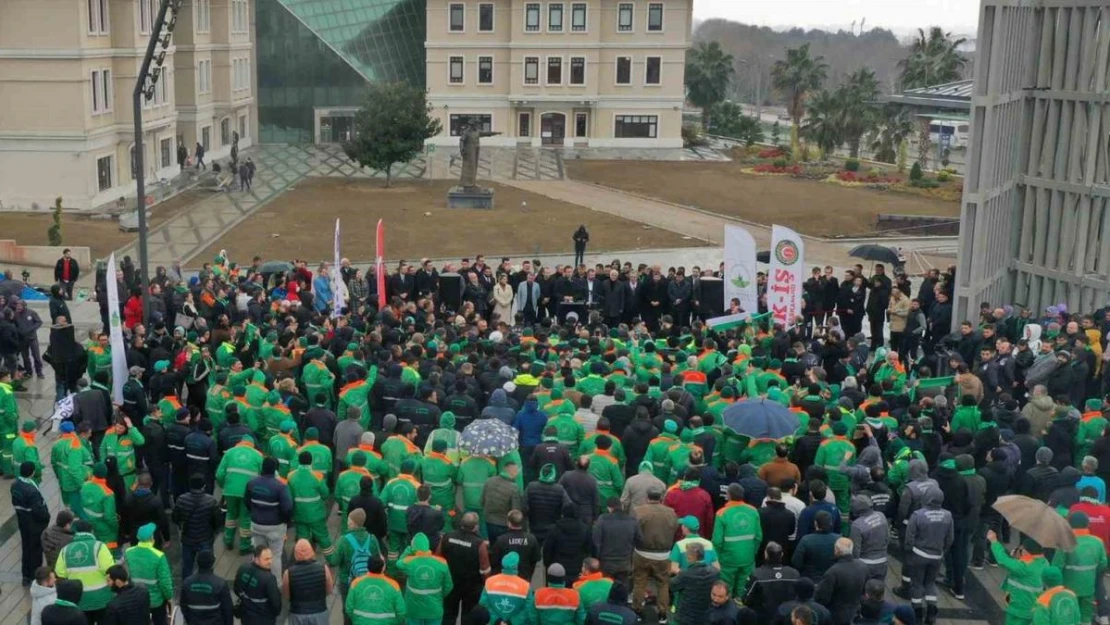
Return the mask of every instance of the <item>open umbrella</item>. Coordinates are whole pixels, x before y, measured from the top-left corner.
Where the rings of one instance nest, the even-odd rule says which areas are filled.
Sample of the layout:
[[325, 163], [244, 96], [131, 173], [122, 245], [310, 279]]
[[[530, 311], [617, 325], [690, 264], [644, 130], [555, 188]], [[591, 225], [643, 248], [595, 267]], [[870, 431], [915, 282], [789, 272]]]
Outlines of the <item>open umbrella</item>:
[[770, 263], [770, 251], [769, 250], [765, 251], [761, 251], [757, 252], [756, 257], [757, 262], [768, 264]]
[[259, 267], [258, 272], [264, 274], [270, 274], [287, 272], [293, 269], [293, 264], [286, 261], [270, 261], [263, 264]]
[[754, 439], [780, 439], [794, 434], [799, 426], [798, 416], [777, 402], [760, 398], [741, 401], [735, 403], [724, 411], [722, 416], [724, 425], [736, 433]]
[[902, 262], [897, 251], [891, 248], [885, 246], [874, 244], [863, 244], [855, 247], [849, 252], [849, 256], [858, 258], [872, 262], [880, 262], [895, 265]]
[[499, 457], [508, 454], [518, 449], [518, 434], [514, 428], [495, 418], [478, 419], [466, 426], [461, 435], [458, 446], [469, 454]]
[[1009, 523], [1011, 527], [1027, 535], [1045, 548], [1054, 548], [1070, 551], [1076, 548], [1076, 538], [1068, 521], [1055, 510], [1042, 501], [1021, 495], [1006, 495], [998, 498], [993, 506]]

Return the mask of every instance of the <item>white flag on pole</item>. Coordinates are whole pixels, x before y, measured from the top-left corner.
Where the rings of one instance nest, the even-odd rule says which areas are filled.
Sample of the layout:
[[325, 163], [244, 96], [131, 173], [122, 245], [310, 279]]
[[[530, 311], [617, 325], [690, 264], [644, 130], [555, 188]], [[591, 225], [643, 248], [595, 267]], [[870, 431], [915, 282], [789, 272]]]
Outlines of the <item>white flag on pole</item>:
[[112, 360], [112, 397], [115, 404], [123, 405], [123, 388], [128, 378], [128, 368], [126, 360], [126, 351], [120, 314], [120, 303], [116, 275], [117, 268], [114, 253], [111, 253], [108, 263], [108, 269], [105, 276], [108, 301], [108, 315], [110, 335], [110, 345]]
[[338, 217], [335, 224], [334, 241], [334, 263], [332, 271], [332, 288], [333, 292], [332, 313], [332, 317], [337, 317], [341, 315], [341, 310], [343, 306], [342, 291], [342, 286], [340, 246], [340, 220]]
[[757, 266], [756, 261], [756, 247], [754, 239], [744, 227], [733, 225], [726, 225], [724, 239], [725, 270], [724, 283], [724, 305], [722, 309], [727, 311], [733, 298], [738, 299], [742, 310], [753, 314], [758, 311], [758, 299], [756, 283]]
[[791, 327], [802, 312], [802, 304], [804, 273], [804, 241], [798, 233], [784, 226], [773, 225], [770, 270], [767, 285], [767, 305], [775, 322], [780, 323], [785, 327]]

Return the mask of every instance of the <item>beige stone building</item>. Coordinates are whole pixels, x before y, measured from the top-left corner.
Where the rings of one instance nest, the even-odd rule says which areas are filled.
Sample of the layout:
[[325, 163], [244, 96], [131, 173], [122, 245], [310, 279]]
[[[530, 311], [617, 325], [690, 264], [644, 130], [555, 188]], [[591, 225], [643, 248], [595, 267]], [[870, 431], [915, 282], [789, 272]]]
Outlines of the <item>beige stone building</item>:
[[432, 141], [444, 145], [457, 145], [458, 128], [474, 117], [487, 129], [502, 134], [482, 141], [487, 145], [578, 146], [603, 147], [682, 147], [681, 122], [684, 97], [684, 61], [691, 28], [692, 0], [427, 0], [427, 85], [429, 101], [445, 130]]
[[[0, 207], [7, 209], [51, 206], [59, 195], [67, 208], [89, 209], [135, 194], [132, 92], [160, 0], [0, 0]], [[240, 133], [240, 149], [247, 147], [255, 133], [250, 6], [247, 0], [184, 0], [152, 99], [144, 101], [143, 114], [145, 168], [148, 185], [178, 174], [177, 151], [180, 144], [192, 155], [198, 140], [207, 146], [206, 162], [229, 153], [234, 131]]]

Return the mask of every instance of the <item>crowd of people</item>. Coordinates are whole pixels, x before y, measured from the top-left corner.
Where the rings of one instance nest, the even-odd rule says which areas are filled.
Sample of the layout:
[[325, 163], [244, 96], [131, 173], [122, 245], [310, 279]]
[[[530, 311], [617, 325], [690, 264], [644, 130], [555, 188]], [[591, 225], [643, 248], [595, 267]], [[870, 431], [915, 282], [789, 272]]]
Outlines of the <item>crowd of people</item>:
[[[51, 516], [38, 486], [45, 477], [34, 420], [21, 421], [11, 385], [15, 366], [0, 367], [0, 472], [17, 478], [11, 489], [22, 541], [22, 576], [34, 600], [34, 624], [165, 623], [175, 601], [189, 625], [272, 625], [286, 609], [293, 625], [324, 625], [329, 595], [339, 592], [346, 623], [361, 624], [609, 625], [674, 621], [682, 625], [936, 623], [939, 587], [964, 600], [969, 568], [1004, 567], [1007, 625], [1087, 623], [1110, 612], [1102, 585], [1110, 527], [1105, 481], [1110, 474], [1110, 436], [1103, 380], [1106, 310], [1078, 316], [1056, 306], [1040, 314], [984, 304], [979, 316], [950, 333], [953, 269], [924, 276], [913, 299], [908, 277], [854, 267], [840, 282], [824, 267], [805, 284], [805, 314], [789, 327], [757, 321], [721, 332], [709, 330], [701, 284], [711, 270], [609, 264], [546, 267], [534, 260], [488, 266], [482, 256], [439, 268], [401, 263], [387, 276], [380, 309], [377, 279], [347, 264], [264, 273], [262, 258], [239, 267], [222, 252], [196, 275], [159, 267], [144, 299], [132, 264], [100, 271], [97, 290], [102, 316], [124, 319], [127, 372], [121, 402], [113, 401], [113, 348], [104, 330], [76, 337], [63, 284], [52, 289], [48, 357], [60, 397], [73, 396], [48, 458], [65, 507]], [[1079, 547], [1070, 552], [1048, 549], [1013, 531], [992, 505], [1003, 494], [1023, 494], [1047, 502], [1071, 522]], [[725, 424], [730, 408], [757, 401], [778, 403], [798, 416], [797, 432], [775, 440], [743, 437]], [[516, 430], [511, 450], [494, 456], [464, 445], [462, 431], [486, 419]], [[247, 558], [229, 581], [213, 572], [216, 543]], [[461, 273], [466, 284], [457, 303], [442, 290], [441, 273]], [[887, 593], [888, 553], [898, 554], [902, 584]], [[131, 297], [108, 311], [106, 279]], [[163, 548], [179, 543], [182, 561], [172, 567]], [[20, 306], [0, 301], [2, 323]]]

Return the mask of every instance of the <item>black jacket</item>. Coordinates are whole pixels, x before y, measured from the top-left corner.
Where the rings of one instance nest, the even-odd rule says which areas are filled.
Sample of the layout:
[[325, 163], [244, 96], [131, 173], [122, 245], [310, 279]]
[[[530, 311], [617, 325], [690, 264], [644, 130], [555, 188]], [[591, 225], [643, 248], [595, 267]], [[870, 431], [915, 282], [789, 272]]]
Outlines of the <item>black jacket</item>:
[[784, 503], [768, 500], [765, 507], [758, 508], [763, 537], [759, 552], [761, 554], [767, 543], [773, 541], [784, 547], [789, 554], [791, 544], [790, 537], [795, 532], [797, 519], [792, 511], [786, 508]]
[[259, 567], [251, 561], [241, 565], [234, 579], [234, 593], [238, 597], [241, 608], [241, 625], [275, 625], [282, 608], [282, 598], [276, 578], [269, 570]]
[[670, 581], [670, 589], [672, 593], [682, 593], [677, 605], [676, 621], [680, 625], [703, 625], [708, 622], [710, 610], [712, 606], [711, 598], [712, 586], [720, 577], [719, 570], [700, 561], [683, 570]]
[[111, 421], [111, 416], [113, 411], [110, 394], [104, 389], [90, 386], [90, 387], [77, 393], [74, 397], [74, 409], [73, 420], [75, 424], [88, 423], [93, 432], [103, 432], [107, 429]]
[[[233, 625], [233, 603], [229, 586], [226, 580], [209, 570], [201, 570], [183, 581], [181, 588], [180, 604], [186, 622], [190, 625]], [[218, 609], [210, 608], [219, 605]]]
[[593, 548], [604, 570], [630, 570], [634, 548], [641, 540], [640, 523], [636, 518], [622, 511], [603, 514], [592, 526], [593, 540]]
[[139, 528], [148, 523], [154, 523], [156, 527], [154, 542], [156, 548], [163, 549], [162, 545], [170, 540], [170, 524], [164, 510], [161, 498], [149, 490], [135, 490], [128, 495], [126, 514], [124, 516], [127, 520], [127, 528], [121, 527], [121, 534], [128, 542], [138, 545], [136, 533]]
[[565, 473], [558, 482], [563, 486], [572, 502], [579, 508], [579, 515], [587, 524], [591, 524], [599, 517], [599, 498], [597, 482], [595, 478], [586, 471], [577, 469]]
[[384, 540], [387, 532], [387, 516], [385, 507], [381, 500], [374, 496], [370, 490], [364, 490], [350, 500], [347, 511], [352, 511], [356, 509], [362, 509], [366, 514], [366, 519], [364, 526], [369, 532], [380, 540]]
[[859, 609], [861, 599], [868, 576], [868, 567], [852, 555], [839, 557], [826, 572], [817, 587], [815, 595], [816, 600], [827, 607], [831, 612], [833, 625], [850, 625]]
[[1059, 472], [1056, 468], [1050, 465], [1042, 465], [1038, 464], [1030, 468], [1026, 473], [1024, 482], [1019, 493], [1043, 501], [1047, 501], [1048, 497], [1056, 486], [1057, 477]]
[[502, 558], [510, 553], [516, 553], [519, 557], [519, 570], [522, 574], [529, 575], [535, 570], [535, 564], [542, 562], [542, 552], [540, 543], [535, 536], [528, 532], [518, 529], [510, 529], [498, 537], [496, 541], [490, 548], [490, 558], [493, 574], [500, 574]]
[[627, 429], [634, 420], [636, 411], [635, 406], [614, 402], [602, 410], [602, 416], [610, 420], [610, 430], [612, 434], [618, 437], [622, 437]]
[[992, 461], [977, 472], [985, 480], [986, 486], [982, 510], [983, 514], [997, 516], [997, 512], [991, 507], [999, 496], [1009, 493], [1012, 481], [1007, 471], [1006, 463], [999, 461]]
[[11, 488], [11, 504], [16, 512], [20, 532], [22, 536], [33, 537], [41, 537], [42, 533], [48, 528], [50, 521], [50, 514], [42, 494], [37, 486], [20, 478], [13, 482]]
[[798, 543], [792, 557], [792, 564], [802, 575], [818, 582], [834, 562], [834, 543], [840, 537], [839, 533], [823, 532], [806, 534]]
[[406, 512], [406, 524], [408, 533], [411, 537], [417, 533], [423, 533], [429, 540], [431, 550], [435, 551], [437, 547], [445, 525], [445, 517], [443, 512], [437, 508], [429, 505], [410, 505]]
[[765, 564], [754, 570], [744, 598], [744, 604], [757, 612], [760, 616], [759, 623], [769, 623], [774, 619], [779, 605], [796, 597], [794, 588], [795, 582], [801, 574], [790, 566]]
[[149, 592], [145, 586], [128, 583], [128, 585], [115, 591], [115, 595], [109, 603], [102, 624], [107, 625], [150, 625], [150, 599]]
[[[53, 604], [45, 607], [42, 612], [42, 625], [88, 625], [88, 620], [84, 612], [76, 607]], [[56, 585], [58, 598], [73, 604], [79, 603], [83, 586], [79, 580], [59, 579]]]
[[824, 439], [823, 435], [818, 432], [808, 432], [796, 440], [792, 453], [792, 460], [798, 467], [803, 476], [806, 474], [808, 468], [812, 466], [817, 452]]
[[954, 523], [958, 524], [966, 520], [970, 511], [970, 503], [967, 485], [956, 469], [941, 467], [936, 471], [935, 478], [944, 495], [943, 502], [943, 508], [951, 512]]
[[[626, 456], [626, 472], [629, 477], [638, 473], [639, 465], [643, 460], [650, 442], [659, 435], [659, 430], [654, 427], [650, 421], [637, 419], [632, 422], [625, 430], [622, 436], [622, 443]], [[608, 411], [611, 405], [604, 410]]]
[[203, 490], [192, 490], [176, 499], [172, 517], [174, 522], [180, 527], [180, 539], [182, 543], [194, 546], [212, 546], [217, 531], [223, 524], [217, 500]]
[[545, 483], [541, 481], [529, 483], [525, 490], [523, 498], [524, 511], [531, 531], [541, 543], [545, 540], [550, 527], [554, 525], [561, 515], [564, 505], [572, 503], [563, 486], [556, 483]]
[[[560, 563], [568, 574], [568, 583], [571, 578], [576, 577], [581, 569], [584, 558], [592, 554], [593, 550], [590, 528], [574, 515], [568, 518], [561, 518], [549, 528], [542, 547], [544, 564], [549, 565], [553, 563]], [[571, 507], [575, 515], [578, 508]]]
[[566, 447], [556, 441], [546, 441], [535, 447], [530, 461], [532, 474], [538, 475], [544, 464], [552, 464], [556, 470], [557, 479], [567, 472], [572, 470], [574, 466], [573, 461]]
[[[1059, 470], [1073, 465], [1073, 446], [1078, 423], [1075, 419], [1067, 417], [1052, 419], [1044, 439], [1044, 445], [1053, 450], [1052, 466]], [[1085, 382], [1079, 381], [1075, 382], [1081, 386]], [[1076, 404], [1081, 405], [1081, 402]]]

